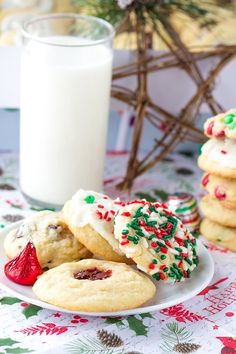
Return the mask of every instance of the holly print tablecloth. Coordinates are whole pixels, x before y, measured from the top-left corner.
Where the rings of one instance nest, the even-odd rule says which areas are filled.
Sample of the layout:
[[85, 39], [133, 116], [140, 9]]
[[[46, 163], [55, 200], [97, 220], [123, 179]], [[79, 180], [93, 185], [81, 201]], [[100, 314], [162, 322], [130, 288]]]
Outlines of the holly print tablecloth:
[[[215, 275], [210, 285], [195, 297], [188, 301], [154, 313], [146, 313], [141, 315], [113, 318], [95, 318], [50, 311], [37, 306], [26, 303], [0, 290], [0, 353], [25, 353], [34, 352], [38, 353], [99, 354], [122, 354], [140, 353], [144, 354], [175, 353], [196, 353], [229, 354], [236, 353], [236, 255], [223, 248], [218, 247], [206, 242], [215, 262]], [[199, 182], [201, 174], [196, 165], [196, 159], [191, 153], [184, 151], [169, 157], [144, 176], [137, 179], [134, 186], [133, 196], [155, 198], [165, 198], [166, 193], [185, 191], [194, 194], [199, 198], [202, 192], [199, 187]], [[24, 199], [18, 189], [18, 157], [10, 153], [0, 152], [0, 229], [33, 213], [35, 209], [30, 207]], [[105, 191], [113, 197], [119, 195], [122, 199], [127, 198], [126, 193], [118, 193], [115, 187], [124, 173], [128, 155], [109, 152], [107, 156], [105, 174]]]

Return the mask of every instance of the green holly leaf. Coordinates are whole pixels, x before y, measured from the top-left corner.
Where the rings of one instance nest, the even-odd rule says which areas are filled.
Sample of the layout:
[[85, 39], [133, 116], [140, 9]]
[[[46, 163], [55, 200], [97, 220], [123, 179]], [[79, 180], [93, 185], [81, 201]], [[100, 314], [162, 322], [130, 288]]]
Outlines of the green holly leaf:
[[33, 352], [33, 350], [28, 350], [30, 349], [17, 347], [15, 348], [7, 348], [5, 349], [6, 353], [13, 353], [17, 354], [26, 353]]
[[121, 319], [113, 318], [107, 318], [105, 322], [107, 324], [114, 324], [118, 327], [121, 327], [125, 325], [123, 321]]
[[0, 346], [11, 346], [17, 343], [20, 343], [17, 341], [13, 340], [10, 338], [0, 338]]
[[130, 329], [135, 332], [136, 336], [142, 336], [140, 335], [147, 336], [147, 329], [148, 327], [144, 325], [143, 321], [139, 319], [134, 316], [128, 316], [127, 318], [128, 324]]
[[4, 297], [0, 299], [0, 303], [3, 305], [12, 305], [16, 303], [20, 303], [21, 301], [20, 299], [13, 297]]
[[26, 319], [30, 318], [31, 317], [36, 316], [41, 309], [42, 311], [42, 308], [38, 306], [30, 304], [30, 305], [24, 308], [22, 312]]
[[160, 201], [166, 201], [169, 195], [169, 194], [162, 190], [154, 189], [153, 191], [156, 196], [162, 200]]
[[140, 314], [140, 316], [142, 319], [146, 318], [150, 318], [154, 319], [154, 317], [149, 313], [142, 313], [144, 314]]

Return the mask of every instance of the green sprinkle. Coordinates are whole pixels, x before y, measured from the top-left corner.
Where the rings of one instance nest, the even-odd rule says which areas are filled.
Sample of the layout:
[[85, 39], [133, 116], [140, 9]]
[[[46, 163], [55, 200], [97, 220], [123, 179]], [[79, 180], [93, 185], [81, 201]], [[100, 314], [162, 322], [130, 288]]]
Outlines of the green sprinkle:
[[168, 247], [163, 243], [159, 241], [156, 241], [157, 244], [161, 247], [168, 249]]
[[157, 264], [159, 262], [155, 259], [153, 259], [152, 262], [153, 264]]
[[230, 126], [230, 130], [232, 130], [236, 128], [236, 121], [235, 121], [231, 123]]
[[[217, 239], [218, 242], [222, 242], [222, 239]], [[196, 251], [195, 254], [193, 255], [196, 255]]]
[[179, 260], [183, 260], [183, 257], [182, 257], [178, 255], [173, 256], [175, 257], [175, 259]]
[[162, 270], [165, 272], [166, 272], [170, 269], [167, 267], [166, 267]]
[[138, 230], [137, 229], [136, 233], [138, 236], [143, 237], [145, 236], [143, 232]]
[[95, 197], [92, 195], [87, 195], [84, 199], [84, 201], [88, 204], [93, 204], [95, 200]]
[[170, 273], [172, 272], [168, 273], [168, 276], [172, 278], [176, 278], [176, 274], [174, 273]]
[[194, 258], [193, 261], [194, 264], [197, 265], [199, 264], [199, 259], [198, 258]]
[[4, 228], [6, 226], [4, 224], [0, 224], [0, 228]]
[[165, 255], [161, 255], [160, 258], [162, 260], [166, 259], [166, 256]]
[[227, 114], [224, 118], [224, 123], [227, 124], [231, 124], [236, 116], [235, 114], [231, 113], [229, 114]]
[[157, 214], [157, 210], [156, 210], [155, 206], [151, 205], [150, 207], [149, 205], [149, 210], [152, 212], [156, 212]]
[[172, 233], [168, 235], [165, 235], [161, 238], [164, 240], [165, 240], [169, 239], [173, 237], [173, 234]]
[[191, 266], [193, 264], [191, 260], [188, 258], [184, 258], [185, 262], [186, 262]]
[[189, 240], [187, 239], [185, 239], [184, 242], [185, 247], [188, 248], [189, 242]]
[[149, 226], [154, 227], [157, 223], [157, 221], [150, 221], [146, 223], [148, 227]]
[[160, 248], [156, 248], [155, 251], [157, 253], [161, 252], [160, 251]]
[[179, 252], [183, 252], [181, 248], [177, 247], [175, 247], [175, 251], [176, 250]]
[[126, 229], [125, 229], [123, 230], [122, 231], [122, 235], [125, 235], [129, 233], [130, 232]]
[[172, 265], [175, 269], [179, 270], [179, 269], [176, 263], [173, 263]]
[[148, 239], [148, 240], [152, 240], [152, 239], [157, 237], [155, 236], [157, 235], [153, 234], [149, 236]]
[[156, 273], [152, 275], [153, 278], [158, 281], [160, 280], [160, 274], [158, 273]]
[[191, 273], [189, 269], [187, 269], [187, 277], [190, 278], [190, 275]]

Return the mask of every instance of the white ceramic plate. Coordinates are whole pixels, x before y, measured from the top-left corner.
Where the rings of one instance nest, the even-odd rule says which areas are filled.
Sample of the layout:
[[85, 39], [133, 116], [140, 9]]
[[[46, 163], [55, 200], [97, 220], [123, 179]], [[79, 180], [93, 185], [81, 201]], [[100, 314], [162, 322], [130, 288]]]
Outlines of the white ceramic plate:
[[30, 286], [22, 286], [10, 281], [4, 274], [4, 265], [8, 260], [4, 252], [3, 243], [4, 238], [11, 229], [19, 227], [22, 221], [20, 221], [11, 225], [0, 232], [0, 288], [10, 293], [24, 301], [50, 310], [90, 316], [121, 316], [145, 313], [148, 312], [152, 312], [178, 304], [195, 296], [207, 286], [213, 277], [214, 269], [214, 265], [213, 260], [206, 248], [202, 244], [199, 240], [197, 243], [198, 253], [200, 261], [199, 266], [193, 272], [191, 278], [183, 282], [173, 285], [169, 284], [165, 284], [162, 282], [155, 282], [157, 287], [156, 297], [141, 307], [133, 309], [116, 312], [102, 312], [98, 313], [90, 312], [78, 312], [66, 310], [62, 308], [51, 305], [38, 299], [34, 294]]

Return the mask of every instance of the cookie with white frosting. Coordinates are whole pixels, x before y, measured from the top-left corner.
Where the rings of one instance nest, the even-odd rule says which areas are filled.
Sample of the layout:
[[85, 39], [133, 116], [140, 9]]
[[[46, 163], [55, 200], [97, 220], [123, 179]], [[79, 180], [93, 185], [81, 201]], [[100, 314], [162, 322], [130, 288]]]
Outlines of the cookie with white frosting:
[[206, 136], [210, 138], [214, 137], [218, 139], [224, 139], [225, 137], [231, 139], [236, 139], [236, 109], [232, 109], [224, 113], [222, 113], [208, 119], [207, 120], [204, 125], [204, 132]]
[[216, 199], [221, 202], [221, 204], [227, 208], [236, 208], [236, 179], [229, 178], [225, 178], [220, 176], [209, 173], [205, 173], [202, 178], [201, 181], [201, 186], [208, 192], [210, 196]]
[[198, 257], [196, 251], [196, 240], [185, 227], [181, 221], [176, 216], [176, 215], [159, 203], [151, 203], [144, 200], [136, 200], [130, 202], [119, 210], [115, 218], [114, 234], [119, 242], [121, 250], [136, 263], [138, 268], [151, 276], [155, 279], [170, 282], [182, 281], [186, 278], [190, 277], [191, 273], [199, 263]]
[[123, 203], [118, 200], [113, 200], [106, 195], [90, 191], [85, 191], [81, 189], [64, 205], [63, 213], [71, 231], [80, 242], [95, 255], [109, 261], [125, 262], [129, 262], [129, 261], [119, 247], [119, 243], [115, 238], [113, 233], [114, 225], [114, 217], [117, 212]]
[[236, 140], [225, 139], [219, 140], [214, 138], [209, 140], [203, 145], [201, 150], [201, 154], [198, 159], [198, 164], [201, 169], [207, 172], [213, 173], [213, 174], [228, 178], [236, 178]]

